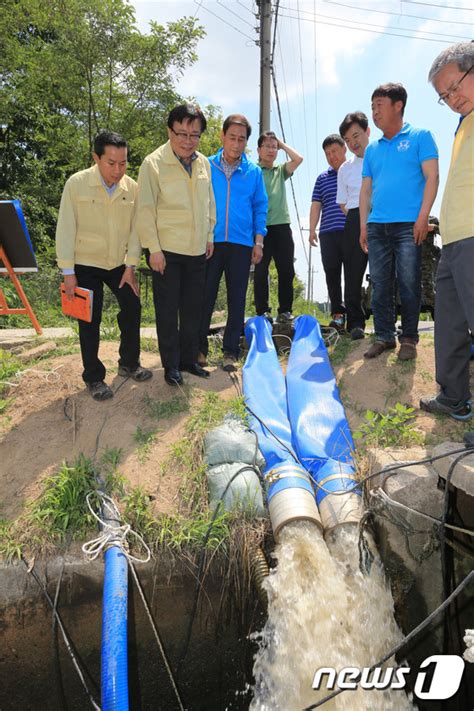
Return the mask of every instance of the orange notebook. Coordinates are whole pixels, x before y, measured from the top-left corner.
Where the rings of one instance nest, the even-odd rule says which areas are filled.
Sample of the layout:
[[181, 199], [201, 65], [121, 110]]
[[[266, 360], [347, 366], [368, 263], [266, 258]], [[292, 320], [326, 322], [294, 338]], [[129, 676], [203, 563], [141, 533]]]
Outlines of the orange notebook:
[[93, 291], [82, 287], [76, 287], [74, 297], [71, 301], [66, 297], [64, 282], [60, 286], [62, 312], [66, 315], [88, 322], [92, 322]]

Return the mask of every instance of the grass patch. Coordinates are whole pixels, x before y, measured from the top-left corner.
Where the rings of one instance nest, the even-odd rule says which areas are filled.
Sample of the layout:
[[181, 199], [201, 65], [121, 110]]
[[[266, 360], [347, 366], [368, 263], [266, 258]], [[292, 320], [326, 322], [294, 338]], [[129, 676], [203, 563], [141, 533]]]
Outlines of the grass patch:
[[147, 415], [155, 420], [167, 419], [181, 413], [189, 410], [189, 402], [184, 398], [178, 396], [166, 401], [151, 398], [148, 394], [146, 394], [143, 401]]
[[138, 444], [137, 453], [138, 461], [142, 464], [146, 462], [150, 454], [151, 449], [156, 440], [156, 431], [152, 430], [143, 430], [140, 425], [138, 425], [134, 434], [134, 441]]
[[[44, 480], [41, 495], [27, 506], [23, 514], [14, 522], [0, 521], [0, 556], [7, 560], [19, 557], [23, 552], [29, 557], [39, 553], [45, 554], [74, 540], [84, 540], [93, 537], [97, 529], [95, 520], [89, 512], [86, 501], [87, 494], [101, 489], [114, 498], [125, 522], [143, 537], [152, 550], [168, 551], [174, 555], [196, 556], [205, 542], [210, 554], [219, 549], [225, 562], [227, 581], [239, 571], [238, 585], [243, 586], [243, 579], [249, 566], [243, 559], [255, 545], [261, 544], [269, 523], [261, 520], [252, 520], [248, 513], [220, 511], [209, 531], [213, 513], [209, 506], [206, 471], [202, 456], [204, 436], [208, 430], [222, 422], [226, 413], [231, 412], [245, 420], [245, 410], [242, 397], [225, 402], [214, 391], [202, 394], [186, 424], [184, 437], [173, 446], [169, 457], [162, 466], [163, 470], [180, 476], [179, 507], [177, 513], [155, 516], [153, 509], [153, 496], [142, 487], [130, 488], [119, 471], [123, 453], [120, 448], [107, 449], [96, 464], [81, 455], [73, 464], [63, 463], [55, 473]], [[146, 461], [155, 438], [155, 432], [137, 427], [134, 437], [138, 447], [140, 461]], [[186, 403], [177, 398], [161, 404], [168, 407], [164, 410], [159, 408], [156, 413], [157, 419], [181, 412]], [[137, 543], [130, 537], [132, 549]], [[93, 495], [91, 503], [99, 504]]]
[[343, 363], [351, 352], [353, 348], [356, 343], [349, 338], [345, 337], [339, 337], [339, 338], [334, 346], [330, 346], [328, 350], [329, 357], [332, 365], [337, 366]]
[[10, 386], [10, 383], [15, 379], [17, 372], [26, 366], [22, 364], [21, 360], [11, 353], [10, 352], [0, 348], [0, 395], [7, 391]]
[[0, 521], [0, 555], [7, 560], [19, 557], [26, 547], [34, 554], [38, 552], [45, 553], [67, 541], [74, 540], [83, 540], [90, 531], [95, 529], [96, 523], [87, 506], [86, 495], [101, 488], [110, 496], [123, 496], [123, 480], [115, 469], [121, 455], [119, 450], [107, 450], [101, 460], [101, 471], [88, 459], [81, 454], [71, 466], [64, 461], [58, 471], [44, 480], [41, 493], [35, 501], [31, 502], [23, 514], [13, 522]]
[[393, 407], [388, 409], [387, 413], [379, 413], [372, 410], [366, 410], [365, 421], [353, 435], [355, 440], [362, 440], [362, 444], [366, 447], [406, 447], [411, 445], [424, 443], [424, 435], [412, 427], [415, 409], [402, 404], [398, 403]]

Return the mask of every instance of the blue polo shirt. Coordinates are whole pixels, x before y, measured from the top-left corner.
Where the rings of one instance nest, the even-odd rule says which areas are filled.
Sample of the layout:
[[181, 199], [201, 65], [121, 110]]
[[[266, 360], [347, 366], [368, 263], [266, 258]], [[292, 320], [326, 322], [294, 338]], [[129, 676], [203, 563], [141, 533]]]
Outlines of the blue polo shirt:
[[337, 187], [337, 171], [330, 167], [317, 177], [313, 191], [312, 198], [312, 202], [320, 202], [322, 206], [321, 220], [319, 232], [321, 234], [328, 232], [343, 230], [344, 228], [346, 217], [339, 206], [336, 201]]
[[404, 123], [400, 132], [391, 139], [383, 137], [367, 146], [364, 157], [362, 176], [372, 178], [372, 204], [368, 222], [373, 223], [416, 222], [422, 202], [425, 183], [422, 167], [424, 161], [438, 158], [438, 150], [433, 136], [430, 131], [413, 127], [409, 123]]

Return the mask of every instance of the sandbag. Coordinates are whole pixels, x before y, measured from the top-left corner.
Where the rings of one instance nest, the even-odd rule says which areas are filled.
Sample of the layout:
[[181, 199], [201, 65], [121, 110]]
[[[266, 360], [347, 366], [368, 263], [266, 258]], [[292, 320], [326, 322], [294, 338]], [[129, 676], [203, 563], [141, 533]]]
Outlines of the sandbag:
[[209, 466], [238, 462], [249, 464], [255, 463], [259, 467], [264, 466], [264, 460], [259, 450], [256, 435], [249, 431], [235, 415], [226, 415], [223, 424], [210, 431], [205, 435], [204, 444], [204, 461]]
[[[241, 472], [232, 483], [223, 498], [222, 507], [227, 511], [245, 511], [257, 517], [267, 516], [263, 500], [260, 482], [256, 472], [249, 467]], [[239, 470], [248, 465], [243, 462], [234, 462], [217, 465], [209, 468], [207, 473], [208, 477], [210, 504], [212, 508], [216, 507], [228, 483]]]

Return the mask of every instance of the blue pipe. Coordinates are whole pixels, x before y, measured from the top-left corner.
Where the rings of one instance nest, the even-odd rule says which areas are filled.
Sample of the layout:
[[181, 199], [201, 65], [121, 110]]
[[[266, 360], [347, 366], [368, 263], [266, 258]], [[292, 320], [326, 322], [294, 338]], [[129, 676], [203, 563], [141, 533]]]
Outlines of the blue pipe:
[[[286, 373], [288, 409], [294, 444], [300, 461], [313, 478], [317, 491], [316, 499], [325, 530], [339, 523], [358, 520], [360, 513], [360, 489], [353, 490], [356, 478], [352, 456], [354, 449], [353, 441], [320, 328], [316, 318], [306, 315], [296, 318], [295, 331]], [[339, 493], [351, 488], [350, 499], [340, 496]], [[331, 501], [325, 501], [331, 492], [338, 493]]]
[[314, 493], [309, 476], [299, 462], [295, 453], [287, 410], [286, 384], [272, 340], [271, 326], [265, 317], [253, 317], [247, 321], [245, 329], [246, 338], [249, 345], [249, 351], [243, 370], [243, 389], [246, 402], [252, 412], [250, 416], [251, 426], [257, 435], [260, 449], [266, 461], [264, 474], [267, 490], [267, 499], [274, 534], [277, 538], [282, 527], [293, 520], [309, 520], [320, 526], [320, 520], [314, 500]]
[[102, 711], [129, 711], [128, 691], [127, 627], [128, 577], [128, 563], [126, 557], [118, 546], [112, 546], [105, 551], [105, 563], [102, 618], [101, 675], [101, 701]]

